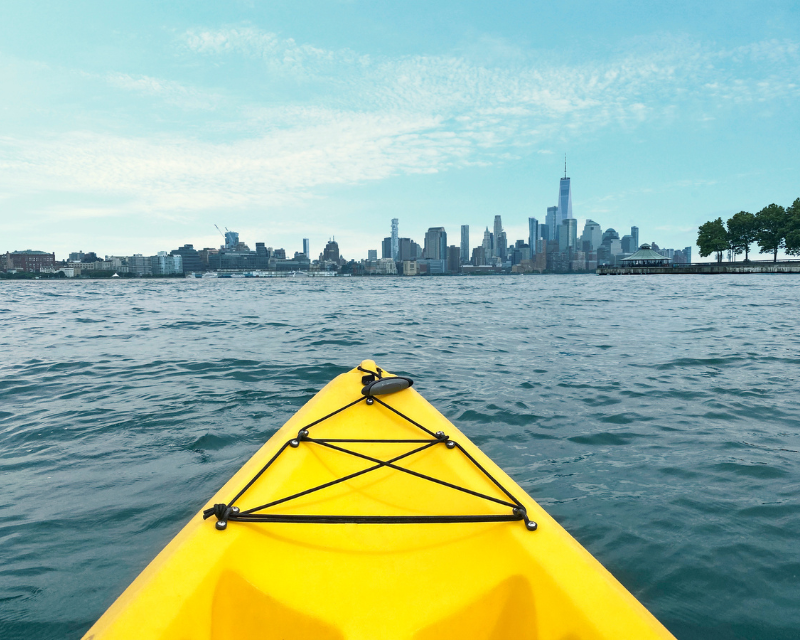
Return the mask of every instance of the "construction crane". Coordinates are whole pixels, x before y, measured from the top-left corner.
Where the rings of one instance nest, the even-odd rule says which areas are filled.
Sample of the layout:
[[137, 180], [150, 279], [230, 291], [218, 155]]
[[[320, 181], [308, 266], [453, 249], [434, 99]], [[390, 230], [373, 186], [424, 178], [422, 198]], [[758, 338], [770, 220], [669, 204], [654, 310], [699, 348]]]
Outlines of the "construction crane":
[[224, 239], [225, 237], [225, 235], [224, 234], [216, 224], [214, 224], [214, 225], [223, 237]]

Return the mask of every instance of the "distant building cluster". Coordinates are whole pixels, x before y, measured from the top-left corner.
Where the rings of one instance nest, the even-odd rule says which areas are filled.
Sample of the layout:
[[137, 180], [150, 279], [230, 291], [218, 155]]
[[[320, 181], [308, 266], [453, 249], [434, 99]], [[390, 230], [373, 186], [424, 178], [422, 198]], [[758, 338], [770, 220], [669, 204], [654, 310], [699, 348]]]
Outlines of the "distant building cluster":
[[[495, 215], [491, 230], [486, 226], [480, 246], [470, 247], [469, 225], [461, 225], [459, 245], [448, 245], [445, 227], [430, 227], [426, 233], [422, 247], [411, 238], [398, 238], [398, 219], [392, 219], [391, 236], [384, 239], [381, 246], [382, 259], [394, 261], [398, 273], [405, 275], [510, 272], [515, 273], [546, 272], [557, 273], [593, 271], [600, 265], [616, 265], [639, 250], [639, 228], [633, 225], [629, 234], [621, 238], [616, 230], [609, 228], [603, 231], [600, 225], [592, 220], [587, 220], [580, 235], [573, 215], [571, 181], [567, 175], [565, 162], [565, 176], [560, 179], [557, 204], [547, 208], [544, 224], [534, 217], [528, 218], [528, 237], [509, 243], [500, 215]], [[661, 249], [653, 242], [651, 248], [666, 258], [667, 263], [678, 264], [691, 263], [691, 247], [681, 250]], [[370, 256], [363, 268], [368, 271], [373, 260]]]
[[[421, 245], [409, 237], [400, 237], [398, 218], [391, 219], [391, 234], [382, 241], [380, 249], [369, 250], [366, 260], [347, 260], [341, 255], [338, 243], [332, 237], [316, 259], [312, 259], [309, 239], [302, 239], [302, 251], [289, 256], [283, 248], [274, 249], [256, 241], [254, 251], [240, 240], [237, 231], [224, 230], [224, 244], [217, 248], [196, 249], [190, 244], [151, 256], [142, 255], [98, 257], [94, 252], [74, 252], [63, 262], [56, 261], [54, 253], [28, 250], [0, 254], [0, 270], [7, 272], [30, 272], [74, 277], [84, 275], [145, 276], [248, 277], [287, 275], [402, 275], [407, 276], [482, 273], [558, 273], [594, 271], [600, 265], [619, 265], [639, 249], [639, 228], [634, 225], [622, 238], [614, 228], [602, 229], [597, 222], [587, 219], [580, 235], [573, 215], [571, 181], [567, 175], [565, 162], [564, 178], [560, 178], [557, 205], [547, 207], [544, 224], [534, 217], [528, 218], [528, 237], [509, 243], [500, 215], [495, 215], [491, 229], [486, 226], [480, 246], [470, 247], [469, 225], [461, 225], [459, 244], [449, 244], [445, 227], [429, 227]], [[655, 242], [647, 247], [664, 258], [665, 264], [691, 264], [691, 247], [680, 250], [659, 248]]]

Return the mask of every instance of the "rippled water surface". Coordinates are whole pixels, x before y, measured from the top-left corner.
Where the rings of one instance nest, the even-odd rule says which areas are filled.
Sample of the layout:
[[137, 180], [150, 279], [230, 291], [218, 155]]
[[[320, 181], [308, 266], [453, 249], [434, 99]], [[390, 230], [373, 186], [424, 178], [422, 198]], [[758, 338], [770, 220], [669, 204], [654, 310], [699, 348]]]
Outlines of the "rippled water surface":
[[800, 277], [743, 275], [605, 278], [595, 276], [91, 282], [0, 282], [0, 638], [78, 638], [195, 512], [274, 431], [331, 378], [370, 357], [390, 371], [414, 376], [419, 390], [516, 479], [679, 638], [797, 638], [800, 634]]

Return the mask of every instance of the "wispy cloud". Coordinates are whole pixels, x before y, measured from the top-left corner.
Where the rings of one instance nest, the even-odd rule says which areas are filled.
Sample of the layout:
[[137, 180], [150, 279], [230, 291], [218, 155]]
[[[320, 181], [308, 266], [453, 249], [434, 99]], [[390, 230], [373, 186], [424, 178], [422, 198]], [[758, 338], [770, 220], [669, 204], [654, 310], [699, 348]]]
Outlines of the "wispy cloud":
[[104, 80], [110, 85], [116, 88], [159, 98], [173, 105], [189, 109], [201, 109], [212, 110], [217, 107], [222, 97], [219, 93], [211, 92], [194, 87], [187, 86], [181, 83], [157, 78], [145, 75], [133, 75], [122, 73], [109, 73], [104, 76]]
[[[215, 130], [226, 127], [240, 132], [235, 141], [219, 142], [196, 135], [133, 137], [95, 131], [79, 131], [34, 139], [0, 138], [0, 167], [8, 178], [0, 194], [45, 190], [112, 195], [134, 199], [143, 211], [188, 211], [220, 207], [272, 206], [315, 196], [321, 186], [356, 184], [400, 174], [439, 172], [460, 167], [507, 162], [526, 153], [551, 153], [554, 144], [610, 127], [631, 130], [653, 121], [669, 121], [685, 111], [693, 119], [700, 110], [708, 119], [717, 102], [753, 103], [768, 95], [775, 99], [794, 99], [800, 96], [797, 43], [769, 41], [723, 52], [683, 40], [666, 39], [648, 47], [638, 45], [610, 60], [566, 66], [515, 50], [502, 65], [503, 52], [493, 49], [491, 65], [481, 63], [477, 55], [370, 57], [347, 50], [330, 51], [250, 27], [193, 30], [180, 35], [181, 48], [197, 64], [227, 56], [244, 56], [262, 63], [252, 82], [264, 82], [274, 75], [294, 78], [317, 87], [310, 97], [263, 104], [222, 92], [144, 75], [109, 73], [102, 80], [119, 90], [150, 96], [185, 109], [208, 110]], [[227, 114], [210, 113], [224, 101]]]

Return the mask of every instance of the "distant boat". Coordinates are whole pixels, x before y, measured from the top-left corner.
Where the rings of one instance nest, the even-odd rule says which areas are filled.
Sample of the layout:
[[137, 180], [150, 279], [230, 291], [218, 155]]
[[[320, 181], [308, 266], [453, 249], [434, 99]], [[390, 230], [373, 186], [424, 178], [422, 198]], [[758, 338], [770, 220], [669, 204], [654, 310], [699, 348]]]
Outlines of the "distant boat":
[[120, 276], [116, 272], [110, 277], [115, 278], [119, 278]]
[[204, 278], [217, 278], [218, 274], [215, 272], [204, 272], [201, 277]]

